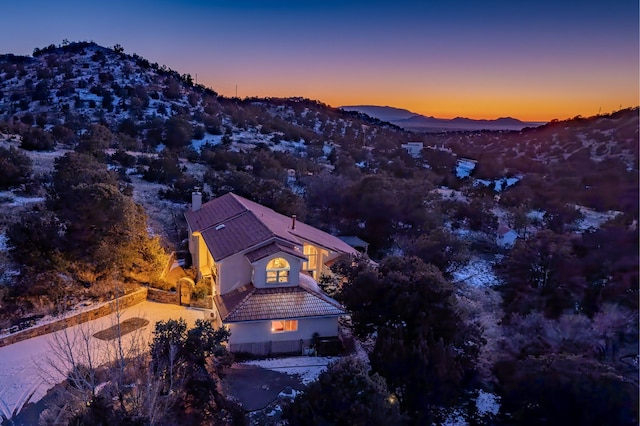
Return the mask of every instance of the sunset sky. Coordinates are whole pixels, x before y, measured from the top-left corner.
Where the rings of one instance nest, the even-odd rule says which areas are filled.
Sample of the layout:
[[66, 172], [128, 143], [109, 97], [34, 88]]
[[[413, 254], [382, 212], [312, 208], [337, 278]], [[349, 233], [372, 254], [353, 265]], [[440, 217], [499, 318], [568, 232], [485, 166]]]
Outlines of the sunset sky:
[[335, 107], [343, 105], [388, 105], [442, 118], [461, 116], [488, 119], [510, 116], [529, 121], [544, 121], [604, 113], [639, 104], [639, 21], [638, 0], [583, 1], [404, 1], [299, 0], [295, 1], [244, 0], [137, 0], [101, 2], [78, 0], [21, 0], [2, 3], [0, 17], [0, 53], [31, 55], [34, 48], [69, 41], [92, 41], [108, 47], [121, 43], [127, 53], [136, 53], [150, 61], [196, 77], [197, 81], [225, 96], [238, 96], [279, 97], [300, 96], [317, 100]]

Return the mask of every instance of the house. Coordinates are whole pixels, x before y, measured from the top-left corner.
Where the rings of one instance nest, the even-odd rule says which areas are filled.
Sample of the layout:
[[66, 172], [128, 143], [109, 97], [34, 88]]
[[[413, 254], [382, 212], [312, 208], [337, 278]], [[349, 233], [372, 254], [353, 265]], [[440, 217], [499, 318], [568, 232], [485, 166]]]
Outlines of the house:
[[496, 241], [497, 245], [503, 248], [508, 248], [513, 247], [517, 238], [519, 238], [518, 233], [514, 230], [503, 224], [498, 227], [497, 233], [497, 237]]
[[401, 144], [401, 147], [406, 150], [409, 155], [414, 158], [420, 158], [421, 153], [423, 149], [423, 142], [408, 142], [405, 144]]
[[189, 230], [189, 247], [198, 279], [211, 282], [216, 320], [230, 330], [229, 350], [233, 352], [246, 352], [261, 355], [301, 351], [310, 344], [315, 333], [322, 338], [338, 337], [338, 318], [346, 313], [338, 303], [320, 290], [316, 281], [321, 275], [331, 273], [327, 265], [344, 255], [358, 255], [355, 249], [338, 238], [273, 210], [229, 192], [202, 205], [201, 193], [194, 192], [192, 207], [185, 215]]
[[338, 238], [355, 249], [359, 252], [363, 254], [367, 254], [369, 244], [363, 240], [356, 236], [338, 236]]

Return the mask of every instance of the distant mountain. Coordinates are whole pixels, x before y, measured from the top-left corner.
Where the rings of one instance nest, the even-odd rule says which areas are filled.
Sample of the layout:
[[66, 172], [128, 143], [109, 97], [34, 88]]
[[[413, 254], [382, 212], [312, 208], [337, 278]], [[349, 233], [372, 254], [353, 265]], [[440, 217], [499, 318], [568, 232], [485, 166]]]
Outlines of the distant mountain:
[[394, 107], [384, 106], [363, 105], [361, 106], [343, 106], [338, 108], [348, 111], [355, 111], [363, 113], [383, 121], [391, 122], [409, 119], [415, 116], [417, 114], [408, 110]]
[[355, 111], [363, 113], [380, 120], [389, 122], [407, 130], [422, 132], [459, 131], [496, 130], [520, 130], [526, 127], [537, 127], [544, 124], [543, 122], [526, 122], [510, 117], [503, 117], [493, 120], [479, 120], [462, 117], [457, 117], [453, 119], [444, 119], [418, 114], [405, 109], [385, 106], [379, 106], [364, 105], [360, 106], [342, 106], [341, 109], [348, 111]]

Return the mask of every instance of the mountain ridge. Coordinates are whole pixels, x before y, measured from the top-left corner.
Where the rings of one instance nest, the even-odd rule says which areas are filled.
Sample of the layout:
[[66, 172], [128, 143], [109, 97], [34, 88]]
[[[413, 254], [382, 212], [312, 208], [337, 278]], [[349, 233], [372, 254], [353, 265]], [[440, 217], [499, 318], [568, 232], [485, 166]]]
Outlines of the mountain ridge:
[[439, 118], [416, 113], [406, 109], [387, 106], [365, 105], [353, 105], [349, 106], [341, 106], [338, 108], [348, 111], [355, 111], [366, 114], [374, 118], [394, 124], [406, 130], [422, 132], [457, 131], [492, 130], [521, 130], [526, 127], [537, 127], [546, 123], [544, 122], [525, 122], [509, 116], [495, 119], [475, 119], [459, 116], [452, 119]]

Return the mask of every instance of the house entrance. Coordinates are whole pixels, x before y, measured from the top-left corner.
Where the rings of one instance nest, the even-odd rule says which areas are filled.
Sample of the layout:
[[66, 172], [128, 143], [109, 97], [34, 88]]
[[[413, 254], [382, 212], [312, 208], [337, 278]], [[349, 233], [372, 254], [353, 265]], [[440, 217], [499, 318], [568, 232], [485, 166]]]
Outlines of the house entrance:
[[193, 280], [187, 277], [182, 277], [178, 282], [178, 289], [180, 296], [180, 304], [188, 306], [191, 302], [191, 297], [195, 284]]

